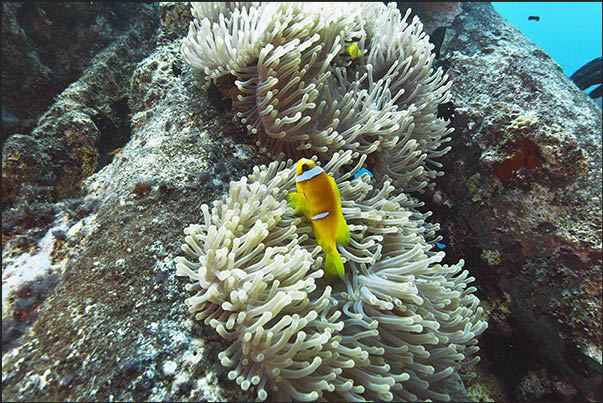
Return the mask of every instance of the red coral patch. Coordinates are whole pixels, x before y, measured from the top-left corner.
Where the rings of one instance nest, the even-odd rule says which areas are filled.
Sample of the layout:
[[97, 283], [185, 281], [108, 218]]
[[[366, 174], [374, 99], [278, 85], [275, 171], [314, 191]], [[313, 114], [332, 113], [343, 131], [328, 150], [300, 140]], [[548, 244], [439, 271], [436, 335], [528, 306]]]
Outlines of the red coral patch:
[[513, 156], [507, 158], [500, 163], [494, 164], [494, 172], [501, 180], [505, 181], [511, 179], [513, 176], [514, 172], [523, 167], [527, 169], [535, 168], [536, 162], [536, 157], [535, 152], [536, 148], [536, 144], [528, 139], [524, 138], [517, 141], [515, 145], [515, 152]]

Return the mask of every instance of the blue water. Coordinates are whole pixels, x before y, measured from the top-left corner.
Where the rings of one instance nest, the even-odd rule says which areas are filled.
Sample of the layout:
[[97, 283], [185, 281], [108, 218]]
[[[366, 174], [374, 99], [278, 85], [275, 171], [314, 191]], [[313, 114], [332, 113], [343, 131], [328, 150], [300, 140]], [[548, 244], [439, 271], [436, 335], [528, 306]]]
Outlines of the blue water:
[[[602, 2], [491, 2], [495, 9], [506, 19], [546, 52], [562, 67], [565, 74], [569, 77], [582, 66], [593, 59], [602, 55]], [[540, 16], [540, 21], [528, 20], [528, 16]]]

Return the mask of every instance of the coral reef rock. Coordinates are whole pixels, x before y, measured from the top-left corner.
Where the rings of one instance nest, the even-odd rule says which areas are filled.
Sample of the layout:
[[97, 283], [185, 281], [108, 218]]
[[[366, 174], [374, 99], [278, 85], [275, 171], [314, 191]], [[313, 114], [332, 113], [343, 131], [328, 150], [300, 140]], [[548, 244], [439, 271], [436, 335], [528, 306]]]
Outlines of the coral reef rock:
[[[252, 173], [252, 166], [268, 162], [247, 140], [242, 127], [233, 124], [193, 88], [193, 75], [181, 67], [180, 44], [169, 37], [183, 37], [187, 31], [178, 31], [180, 19], [191, 18], [187, 8], [180, 16], [178, 3], [147, 9], [131, 26], [145, 29], [108, 50], [104, 57], [94, 59], [76, 86], [88, 88], [73, 101], [107, 114], [107, 119], [118, 121], [123, 117], [110, 107], [115, 100], [124, 99], [131, 116], [125, 115], [126, 127], [118, 127], [116, 136], [127, 135], [128, 141], [106, 166], [90, 176], [72, 178], [72, 183], [82, 179], [82, 197], [24, 204], [18, 196], [16, 205], [25, 204], [22, 212], [3, 204], [2, 294], [3, 314], [2, 401], [248, 401], [252, 399], [226, 378], [226, 372], [215, 356], [228, 345], [192, 319], [182, 302], [189, 296], [175, 275], [174, 258], [179, 252], [182, 224], [198, 214], [200, 203], [207, 203], [228, 189], [228, 181]], [[25, 235], [12, 232], [16, 224], [27, 227]], [[19, 154], [26, 169], [30, 154]], [[39, 134], [54, 136], [54, 125], [45, 125], [53, 129]], [[54, 156], [48, 162], [57, 163], [62, 157]], [[34, 202], [36, 193], [25, 192]], [[76, 92], [70, 87], [65, 96]], [[157, 31], [160, 16], [163, 25]], [[51, 179], [46, 185], [57, 186]]]
[[[131, 12], [136, 14], [134, 21], [115, 33], [116, 38], [93, 57], [80, 77], [55, 98], [55, 103], [43, 114], [32, 131], [14, 133], [2, 144], [2, 209], [15, 208], [11, 216], [19, 216], [18, 220], [24, 223], [28, 208], [32, 203], [55, 202], [65, 198], [83, 196], [81, 188], [83, 180], [96, 171], [102, 163], [107, 164], [106, 153], [126, 142], [129, 137], [129, 119], [128, 112], [129, 84], [132, 73], [138, 62], [149, 54], [155, 45], [154, 36], [157, 30], [159, 20], [155, 9], [149, 5], [139, 4]], [[4, 74], [25, 76], [19, 67], [3, 65], [3, 86], [12, 79], [5, 79]], [[4, 98], [12, 94], [11, 100], [25, 98], [13, 88], [3, 88], [3, 106], [11, 106], [10, 102], [4, 103]], [[18, 230], [20, 236], [28, 226], [22, 224], [21, 228], [14, 228], [10, 234], [3, 231], [3, 243], [6, 236], [15, 234]], [[83, 4], [59, 5], [55, 7], [87, 8]], [[15, 63], [23, 57], [22, 53], [6, 58]], [[40, 5], [22, 4], [21, 10]], [[70, 22], [72, 12], [61, 16]], [[124, 4], [124, 10], [129, 10], [135, 5]], [[97, 20], [103, 21], [102, 13], [98, 10]], [[20, 48], [20, 52], [26, 52], [29, 48]], [[52, 55], [65, 53], [58, 50]], [[10, 6], [3, 2], [3, 9]], [[36, 93], [31, 99], [39, 99]]]
[[[450, 258], [464, 257], [480, 285], [480, 297], [497, 318], [483, 338], [484, 359], [480, 365], [491, 365], [491, 372], [497, 372], [503, 384], [516, 386], [537, 363], [577, 389], [576, 401], [601, 398], [602, 357], [601, 353], [602, 321], [601, 299], [602, 229], [601, 195], [602, 179], [602, 112], [585, 93], [579, 90], [548, 55], [507, 22], [488, 3], [460, 3], [458, 10], [453, 10], [448, 20], [442, 19], [447, 32], [435, 65], [445, 66], [454, 83], [452, 87], [453, 119], [452, 151], [440, 159], [444, 164], [445, 178], [437, 182], [435, 191], [425, 195], [426, 204], [434, 213], [434, 220], [442, 223], [441, 231]], [[510, 400], [537, 397], [529, 394], [518, 395], [508, 389]], [[567, 400], [567, 396], [558, 393], [553, 399]], [[429, 21], [428, 10], [419, 17]]]
[[[136, 28], [141, 41], [149, 41], [147, 35], [157, 24], [150, 19], [149, 5], [115, 2], [2, 2], [2, 143], [11, 134], [16, 132], [29, 134], [42, 114], [54, 103], [53, 98], [81, 76], [96, 55], [113, 42], [124, 40], [123, 34], [131, 29], [130, 24], [144, 23], [146, 29]], [[112, 66], [117, 70], [122, 62]], [[145, 46], [141, 42], [142, 47], [139, 51], [144, 51]]]

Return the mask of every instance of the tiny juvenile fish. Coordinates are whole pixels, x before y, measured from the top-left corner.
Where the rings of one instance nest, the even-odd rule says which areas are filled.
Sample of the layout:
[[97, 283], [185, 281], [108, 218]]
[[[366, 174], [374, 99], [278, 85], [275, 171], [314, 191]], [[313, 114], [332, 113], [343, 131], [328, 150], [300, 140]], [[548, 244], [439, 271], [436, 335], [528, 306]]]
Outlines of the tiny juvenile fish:
[[320, 167], [312, 160], [303, 158], [298, 161], [296, 172], [296, 182], [297, 192], [293, 192], [288, 195], [289, 204], [297, 212], [302, 212], [306, 218], [312, 222], [314, 232], [317, 242], [326, 254], [325, 265], [325, 272], [328, 279], [338, 276], [340, 280], [344, 278], [344, 266], [335, 244], [348, 245], [350, 238], [349, 228], [342, 214], [340, 193], [334, 180]]
[[352, 60], [362, 55], [362, 50], [361, 52], [359, 45], [358, 47], [358, 42], [355, 42], [347, 48], [348, 53], [350, 56]]
[[120, 147], [106, 154], [109, 156], [114, 155], [121, 151], [122, 149], [122, 147]]

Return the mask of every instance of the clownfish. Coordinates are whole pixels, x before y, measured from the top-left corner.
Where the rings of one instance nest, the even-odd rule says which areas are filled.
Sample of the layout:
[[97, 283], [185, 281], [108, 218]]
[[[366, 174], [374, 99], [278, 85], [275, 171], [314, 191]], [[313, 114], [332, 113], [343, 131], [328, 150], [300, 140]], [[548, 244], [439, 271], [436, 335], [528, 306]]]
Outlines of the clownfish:
[[348, 53], [352, 60], [362, 55], [362, 51], [360, 49], [358, 45], [358, 42], [355, 42], [347, 48]]
[[325, 272], [328, 279], [335, 277], [344, 278], [344, 266], [338, 251], [336, 244], [347, 245], [350, 239], [350, 232], [342, 213], [340, 192], [334, 180], [320, 167], [314, 161], [303, 158], [298, 161], [296, 172], [296, 184], [297, 192], [293, 192], [288, 195], [289, 205], [297, 212], [302, 212], [307, 219], [311, 221], [317, 242], [326, 254], [325, 265]]

